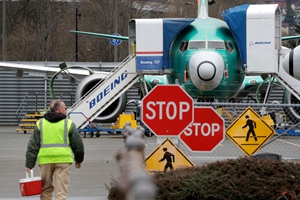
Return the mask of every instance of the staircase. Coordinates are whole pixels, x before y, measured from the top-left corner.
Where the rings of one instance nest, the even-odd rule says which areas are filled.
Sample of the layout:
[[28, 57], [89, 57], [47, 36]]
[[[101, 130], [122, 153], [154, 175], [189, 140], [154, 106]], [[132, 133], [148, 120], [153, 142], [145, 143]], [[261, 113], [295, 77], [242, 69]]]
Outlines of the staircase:
[[293, 79], [292, 77], [288, 77], [286, 78], [285, 76], [281, 76], [281, 74], [277, 75], [274, 75], [274, 76], [277, 80], [279, 82], [287, 89], [299, 100], [300, 100], [300, 93], [299, 82], [294, 80]]
[[102, 81], [101, 81], [84, 96], [78, 101], [67, 111], [70, 119], [76, 124], [77, 128], [83, 128], [88, 125], [89, 121], [92, 121], [112, 103], [140, 79], [143, 75], [136, 73], [136, 62], [135, 55], [129, 55], [127, 58], [108, 74], [106, 78]]
[[36, 122], [41, 118], [44, 116], [38, 112], [31, 112], [27, 113], [26, 113], [24, 117], [21, 121], [22, 122], [18, 125], [17, 132], [17, 133], [22, 132], [25, 134], [28, 133], [33, 133], [34, 129], [35, 125], [36, 127]]

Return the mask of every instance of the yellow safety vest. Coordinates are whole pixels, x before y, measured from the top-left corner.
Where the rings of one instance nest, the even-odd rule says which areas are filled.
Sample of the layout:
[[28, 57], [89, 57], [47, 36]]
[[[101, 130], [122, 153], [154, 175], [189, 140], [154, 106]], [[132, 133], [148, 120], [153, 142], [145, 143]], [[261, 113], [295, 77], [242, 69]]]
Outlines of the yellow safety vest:
[[69, 132], [72, 122], [72, 121], [67, 119], [54, 123], [52, 123], [44, 119], [40, 119], [36, 124], [40, 131], [40, 136], [41, 146], [38, 155], [38, 165], [42, 164], [63, 163], [73, 163], [72, 151], [70, 147]]

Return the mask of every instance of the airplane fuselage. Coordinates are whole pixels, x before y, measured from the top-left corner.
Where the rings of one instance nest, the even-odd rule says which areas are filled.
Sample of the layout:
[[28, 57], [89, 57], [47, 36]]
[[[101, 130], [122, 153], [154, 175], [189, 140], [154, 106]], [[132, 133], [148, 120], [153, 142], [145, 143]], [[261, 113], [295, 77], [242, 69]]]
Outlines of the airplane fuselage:
[[180, 33], [174, 40], [171, 49], [170, 54], [171, 64], [175, 73], [167, 75], [168, 83], [174, 83], [176, 78], [186, 91], [189, 94], [194, 98], [203, 99], [210, 99], [227, 100], [232, 97], [241, 86], [245, 76], [242, 72], [241, 63], [235, 40], [226, 23], [218, 19], [206, 17], [208, 18], [198, 18], [183, 30]]

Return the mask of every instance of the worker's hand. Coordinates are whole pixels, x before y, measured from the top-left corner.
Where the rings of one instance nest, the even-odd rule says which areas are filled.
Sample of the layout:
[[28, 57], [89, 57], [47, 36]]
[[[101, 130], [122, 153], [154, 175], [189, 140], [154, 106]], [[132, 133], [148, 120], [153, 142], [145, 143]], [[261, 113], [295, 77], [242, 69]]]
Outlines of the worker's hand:
[[31, 168], [30, 170], [30, 168], [26, 168], [26, 171], [29, 175], [30, 173]]
[[76, 162], [75, 164], [75, 168], [81, 168], [81, 163]]

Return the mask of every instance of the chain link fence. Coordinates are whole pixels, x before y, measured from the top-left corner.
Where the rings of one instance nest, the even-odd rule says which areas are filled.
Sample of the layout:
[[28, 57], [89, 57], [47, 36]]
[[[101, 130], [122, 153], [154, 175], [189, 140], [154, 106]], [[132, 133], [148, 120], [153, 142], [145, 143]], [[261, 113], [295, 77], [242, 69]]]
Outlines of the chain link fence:
[[[180, 140], [178, 140], [178, 146], [181, 151], [197, 166], [212, 162], [228, 159], [254, 155], [265, 153], [269, 153], [278, 154], [285, 161], [292, 161], [297, 162], [300, 158], [300, 122], [299, 118], [300, 108], [300, 104], [282, 104], [274, 103], [270, 104], [246, 103], [214, 103], [201, 102], [195, 103], [195, 107], [213, 107], [225, 121], [226, 133], [230, 127], [237, 125], [240, 126], [247, 121], [244, 118], [245, 115], [241, 116], [249, 108], [258, 114], [258, 118], [253, 120], [262, 120], [268, 127], [272, 127], [274, 131], [270, 136], [270, 138], [266, 139], [261, 146], [257, 145], [257, 150], [255, 153], [247, 155], [245, 152], [248, 147], [246, 146], [236, 144], [231, 138], [230, 140], [227, 133], [224, 140], [211, 152], [193, 152]], [[256, 139], [252, 133], [250, 133], [248, 142], [252, 144], [256, 143]], [[266, 130], [257, 128], [255, 130], [257, 136], [271, 133], [260, 132]], [[243, 140], [246, 140], [247, 131], [243, 131], [244, 135]], [[260, 138], [257, 143], [263, 143]], [[245, 141], [241, 142], [236, 143], [245, 143]]]

